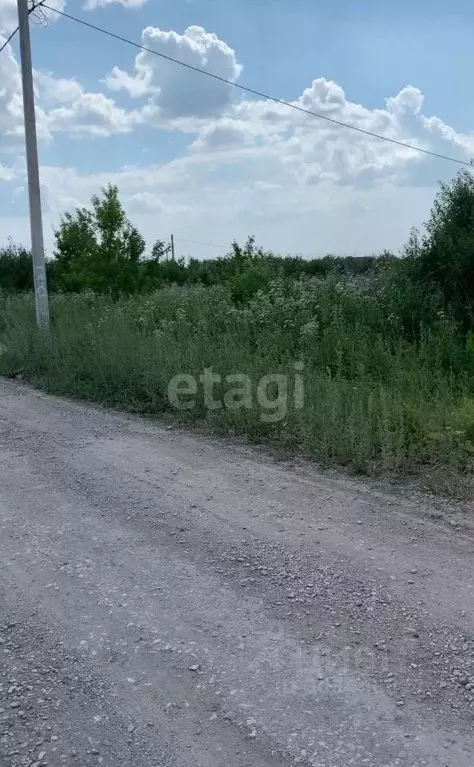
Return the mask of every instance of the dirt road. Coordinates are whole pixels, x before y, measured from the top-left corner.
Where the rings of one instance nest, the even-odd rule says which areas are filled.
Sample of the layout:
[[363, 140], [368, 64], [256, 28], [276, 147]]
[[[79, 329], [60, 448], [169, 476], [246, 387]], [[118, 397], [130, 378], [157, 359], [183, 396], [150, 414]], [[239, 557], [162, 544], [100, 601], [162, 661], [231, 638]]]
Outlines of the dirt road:
[[155, 767], [273, 767], [298, 764], [316, 767], [474, 767], [474, 536], [424, 499], [391, 496], [364, 484], [317, 473], [314, 469], [284, 465], [256, 451], [46, 396], [12, 382], [0, 381], [0, 765], [55, 765]]

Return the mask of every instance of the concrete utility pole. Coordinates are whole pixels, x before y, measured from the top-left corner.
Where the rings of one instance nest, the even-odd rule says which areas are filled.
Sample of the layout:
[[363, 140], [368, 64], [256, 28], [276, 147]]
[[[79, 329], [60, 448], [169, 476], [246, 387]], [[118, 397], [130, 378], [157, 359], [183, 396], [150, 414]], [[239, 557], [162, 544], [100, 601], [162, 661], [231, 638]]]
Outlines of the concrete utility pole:
[[174, 236], [175, 235], [171, 234], [171, 249], [172, 259], [174, 262], [175, 258], [175, 254], [174, 241]]
[[23, 99], [27, 166], [29, 197], [31, 240], [36, 306], [36, 317], [38, 327], [49, 328], [49, 308], [45, 264], [38, 158], [34, 96], [31, 54], [28, 0], [17, 0], [18, 10]]

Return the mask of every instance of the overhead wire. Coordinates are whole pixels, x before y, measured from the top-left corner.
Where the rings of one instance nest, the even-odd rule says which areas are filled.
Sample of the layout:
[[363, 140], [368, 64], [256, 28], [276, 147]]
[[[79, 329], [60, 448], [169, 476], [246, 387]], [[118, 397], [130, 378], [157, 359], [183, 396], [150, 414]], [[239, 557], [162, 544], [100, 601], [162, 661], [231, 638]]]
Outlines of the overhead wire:
[[305, 108], [295, 103], [284, 100], [233, 81], [176, 58], [155, 50], [130, 39], [53, 7], [43, 2], [43, 7], [63, 17], [138, 49], [222, 83], [226, 84], [250, 95], [266, 100], [329, 123], [410, 150], [439, 159], [472, 168], [472, 162], [466, 161], [427, 149], [376, 133], [360, 127]]
[[[41, 2], [33, 3], [31, 7], [28, 12], [29, 15], [31, 15], [38, 11], [40, 15], [39, 15], [37, 23], [40, 23], [44, 25], [46, 21], [41, 9], [44, 4], [43, 0]], [[0, 49], [1, 54], [7, 46], [13, 39], [19, 30], [19, 26], [17, 26], [1, 46]]]
[[198, 241], [182, 237], [176, 237], [175, 235], [174, 239], [178, 242], [183, 242], [189, 244], [199, 245], [200, 246], [221, 249], [229, 249], [231, 245], [227, 244], [227, 245], [211, 243]]
[[0, 49], [0, 53], [4, 52], [3, 51], [12, 40], [19, 30], [19, 27], [17, 26], [2, 45], [1, 45]]

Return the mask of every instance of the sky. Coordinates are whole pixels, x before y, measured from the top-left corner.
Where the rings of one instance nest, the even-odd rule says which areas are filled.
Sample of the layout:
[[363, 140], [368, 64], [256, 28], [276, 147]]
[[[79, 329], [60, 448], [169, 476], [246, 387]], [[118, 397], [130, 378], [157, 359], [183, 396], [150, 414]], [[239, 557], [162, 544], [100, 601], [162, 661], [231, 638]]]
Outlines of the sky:
[[[311, 257], [330, 253], [358, 255], [389, 249], [399, 253], [414, 226], [423, 226], [440, 182], [452, 179], [461, 166], [358, 133], [248, 94], [132, 47], [48, 11], [45, 23], [31, 25], [45, 241], [48, 255], [54, 252], [54, 228], [64, 212], [86, 204], [108, 182], [118, 185], [125, 210], [151, 247], [155, 240], [175, 237], [177, 254], [205, 258], [223, 254], [233, 239], [242, 241], [252, 233], [265, 249]], [[474, 100], [468, 96], [472, 90], [474, 5], [467, 0], [384, 3], [374, 0], [318, 0], [120, 0], [47, 0], [49, 5], [224, 78], [354, 126], [468, 162], [474, 157]], [[30, 245], [18, 37], [0, 55], [0, 246], [11, 237], [17, 243]], [[0, 0], [0, 45], [17, 24], [16, 0]]]

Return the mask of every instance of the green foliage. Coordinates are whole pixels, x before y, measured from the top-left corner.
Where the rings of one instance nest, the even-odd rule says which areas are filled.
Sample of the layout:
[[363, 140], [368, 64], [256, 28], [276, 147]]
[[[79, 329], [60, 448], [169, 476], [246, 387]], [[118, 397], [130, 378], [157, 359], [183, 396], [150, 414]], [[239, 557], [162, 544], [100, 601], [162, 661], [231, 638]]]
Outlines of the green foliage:
[[0, 251], [0, 290], [11, 292], [18, 292], [29, 291], [33, 289], [33, 275], [31, 258], [31, 254], [22, 247], [15, 246], [11, 241], [8, 246]]
[[462, 170], [450, 184], [441, 184], [439, 193], [436, 198], [423, 237], [414, 230], [407, 248], [407, 254], [413, 263], [413, 273], [421, 283], [434, 286], [442, 294], [446, 310], [451, 311], [464, 330], [474, 329], [474, 177], [471, 172]]
[[254, 391], [261, 377], [269, 373], [285, 373], [293, 381], [295, 360], [304, 363], [305, 402], [302, 410], [290, 407], [286, 419], [274, 424], [263, 423], [257, 402], [250, 409], [209, 411], [199, 396], [194, 409], [177, 414], [188, 421], [204, 422], [213, 429], [241, 434], [332, 463], [337, 462], [363, 472], [432, 470], [440, 477], [443, 469], [468, 475], [473, 469], [474, 357], [471, 346], [462, 341], [452, 320], [435, 310], [430, 325], [411, 337], [403, 331], [403, 318], [395, 310], [397, 297], [387, 288], [393, 276], [383, 269], [375, 275], [330, 274], [324, 277], [295, 279], [279, 277], [244, 302], [236, 304], [231, 285], [167, 287], [149, 295], [116, 299], [91, 293], [52, 296], [53, 326], [49, 338], [35, 330], [33, 299], [30, 295], [0, 299], [0, 340], [7, 350], [0, 359], [4, 373], [22, 371], [26, 379], [49, 390], [155, 415], [171, 409], [167, 396], [168, 382], [177, 373], [190, 373], [198, 379], [207, 366], [224, 376], [233, 373], [249, 374]]
[[59, 289], [73, 291], [90, 289], [98, 293], [109, 293], [116, 295], [123, 293], [134, 293], [139, 289], [141, 274], [139, 262], [145, 250], [145, 242], [136, 228], [131, 225], [119, 200], [117, 187], [110, 185], [103, 189], [101, 197], [92, 196], [92, 210], [84, 208], [76, 210], [75, 214], [67, 213], [62, 217], [59, 228], [55, 232], [55, 261], [52, 273], [53, 286]]
[[150, 261], [154, 263], [158, 264], [168, 257], [171, 250], [171, 245], [168, 245], [162, 240], [157, 239], [152, 248], [151, 257]]
[[[211, 286], [224, 284], [229, 286], [236, 304], [247, 301], [259, 290], [265, 290], [273, 279], [286, 276], [298, 279], [306, 275], [323, 275], [335, 272], [342, 274], [364, 274], [387, 261], [386, 257], [343, 258], [330, 256], [320, 259], [307, 260], [300, 257], [279, 256], [256, 247], [254, 237], [249, 237], [243, 247], [234, 241], [228, 254], [219, 258], [203, 261], [195, 259], [170, 259], [170, 246], [162, 240], [155, 241], [149, 258], [143, 258], [145, 244], [139, 233], [126, 219], [115, 187], [108, 187], [101, 198], [93, 197], [91, 210], [83, 208], [64, 215], [56, 232], [56, 245], [55, 258], [47, 262], [48, 285], [51, 292], [77, 292], [92, 290], [97, 293], [108, 293], [116, 297], [123, 294], [149, 293], [166, 284]], [[22, 248], [9, 247], [0, 251], [0, 288], [16, 291], [32, 289], [30, 254]]]
[[304, 362], [305, 408], [290, 410], [284, 420], [274, 424], [262, 423], [259, 406], [237, 411], [224, 408], [211, 412], [201, 399], [181, 417], [202, 421], [216, 429], [240, 433], [326, 461], [343, 463], [358, 471], [421, 471], [437, 478], [449, 474], [453, 484], [472, 484], [474, 454], [474, 178], [464, 171], [451, 184], [442, 185], [423, 235], [413, 232], [402, 259], [384, 251], [379, 257], [306, 259], [265, 252], [250, 236], [242, 246], [234, 240], [228, 253], [212, 260], [172, 259], [167, 243], [157, 239], [146, 259], [144, 239], [126, 218], [116, 187], [108, 186], [86, 207], [64, 215], [56, 232], [56, 258], [47, 263], [48, 281], [52, 296], [53, 328], [48, 337], [35, 329], [30, 253], [11, 244], [0, 253], [0, 371], [11, 375], [21, 370], [27, 379], [50, 390], [153, 414], [168, 410], [167, 383], [179, 372], [199, 377], [207, 366], [222, 374], [243, 373], [250, 376], [254, 389], [261, 377], [269, 373], [294, 374], [294, 361]]

